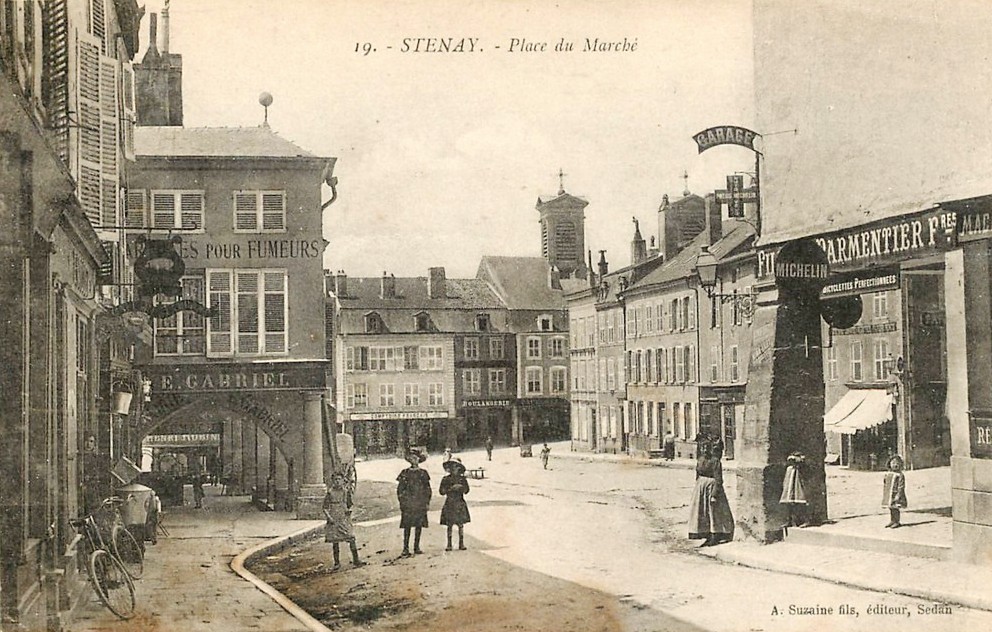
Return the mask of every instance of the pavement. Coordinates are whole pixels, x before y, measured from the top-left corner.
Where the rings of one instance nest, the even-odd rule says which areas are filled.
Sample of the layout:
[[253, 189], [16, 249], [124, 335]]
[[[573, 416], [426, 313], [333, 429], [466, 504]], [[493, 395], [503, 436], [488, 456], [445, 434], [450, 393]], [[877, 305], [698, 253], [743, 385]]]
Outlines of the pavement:
[[300, 531], [322, 526], [323, 521], [297, 521], [291, 513], [258, 511], [247, 496], [222, 496], [220, 486], [205, 486], [206, 496], [203, 509], [165, 507], [164, 523], [170, 535], [158, 538], [158, 544], [147, 546], [144, 577], [136, 581], [136, 616], [123, 622], [105, 608], [92, 590], [88, 589], [88, 601], [70, 624], [69, 630], [84, 632], [122, 632], [154, 630], [189, 632], [259, 630], [267, 632], [305, 632], [314, 629], [312, 625], [287, 611], [288, 603], [282, 604], [254, 583], [232, 570], [232, 562], [238, 555]]
[[[829, 522], [821, 526], [789, 529], [785, 541], [768, 545], [737, 541], [697, 551], [701, 554], [728, 563], [794, 575], [808, 577], [885, 593], [899, 594], [938, 603], [958, 605], [992, 612], [992, 567], [950, 561], [952, 537], [950, 467], [945, 467], [907, 472], [907, 487], [911, 508], [902, 512], [902, 529], [885, 529], [889, 514], [880, 507], [881, 474], [828, 466], [827, 477]], [[658, 467], [695, 468], [695, 459], [678, 459], [669, 461], [616, 454], [592, 454], [571, 451], [568, 441], [551, 445], [553, 458], [598, 462], [616, 462]], [[735, 461], [724, 461], [725, 473], [736, 470]], [[727, 489], [733, 507], [737, 496]], [[728, 477], [728, 488], [734, 485], [733, 477]]]
[[[680, 556], [667, 550], [657, 528], [661, 512], [678, 521], [686, 506], [670, 499], [690, 495], [692, 459], [668, 461], [613, 455], [572, 452], [568, 442], [552, 444], [550, 472], [542, 472], [538, 458], [521, 460], [517, 448], [496, 449], [491, 463], [480, 450], [459, 454], [468, 467], [487, 467], [486, 479], [473, 484], [484, 496], [474, 498], [471, 536], [495, 544], [488, 553], [513, 564], [617, 594], [623, 600], [636, 600], [715, 630], [737, 630], [741, 622], [731, 612], [691, 602], [678, 591], [725, 595], [747, 582], [775, 584], [777, 594], [755, 608], [755, 629], [779, 629], [763, 610], [776, 603], [803, 603], [801, 594], [843, 603], [861, 590], [887, 594], [877, 597], [907, 608], [954, 605], [955, 624], [992, 622], [992, 568], [956, 563], [939, 554], [950, 545], [950, 482], [949, 467], [907, 472], [907, 484], [912, 510], [904, 513], [905, 529], [883, 529], [887, 516], [878, 505], [880, 474], [833, 467], [827, 469], [831, 525], [792, 530], [785, 542], [766, 545], [737, 541], [705, 549], [694, 549], [683, 541]], [[92, 596], [69, 629], [84, 631], [177, 630], [320, 630], [265, 584], [232, 570], [232, 559], [266, 552], [321, 527], [321, 521], [296, 521], [290, 513], [256, 511], [246, 497], [220, 497], [218, 488], [208, 487], [205, 509], [175, 508], [167, 511], [165, 522], [171, 536], [148, 548], [145, 577], [137, 582], [138, 615], [130, 621], [119, 621]], [[395, 458], [359, 463], [359, 479], [392, 481], [404, 464]], [[560, 531], [539, 528], [550, 517], [563, 523], [596, 525], [566, 544]], [[698, 571], [691, 560], [700, 554], [725, 565], [725, 572]], [[648, 533], [643, 556], [630, 558], [628, 544]], [[663, 563], [665, 577], [680, 577], [678, 589], [653, 581]], [[575, 563], [575, 550], [598, 553], [599, 560]], [[727, 497], [735, 504], [736, 476], [726, 476]], [[533, 503], [550, 502], [546, 510], [535, 504], [529, 522], [519, 517]], [[662, 478], [652, 475], [654, 467], [679, 470]], [[893, 618], [872, 629], [900, 629]], [[431, 459], [432, 480], [440, 469], [439, 459]], [[865, 546], [865, 541], [884, 543], [877, 551]], [[924, 555], [906, 554], [915, 545], [922, 547]], [[601, 463], [612, 467], [582, 467], [581, 462]], [[724, 470], [732, 473], [736, 463], [727, 461]], [[508, 491], [521, 501], [503, 500]]]

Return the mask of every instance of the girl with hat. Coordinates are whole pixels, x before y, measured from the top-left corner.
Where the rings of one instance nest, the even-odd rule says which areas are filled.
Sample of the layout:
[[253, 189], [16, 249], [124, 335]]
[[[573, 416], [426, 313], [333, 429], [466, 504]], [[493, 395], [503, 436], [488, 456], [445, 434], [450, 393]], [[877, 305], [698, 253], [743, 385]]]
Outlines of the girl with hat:
[[403, 530], [403, 550], [401, 555], [405, 557], [410, 555], [409, 545], [410, 531], [414, 529], [414, 554], [422, 553], [420, 548], [421, 530], [428, 526], [427, 511], [432, 493], [429, 474], [418, 465], [427, 459], [424, 454], [414, 451], [409, 451], [405, 457], [411, 466], [402, 471], [398, 476], [397, 497], [399, 501], [401, 513], [400, 526]]
[[335, 472], [331, 477], [331, 484], [328, 489], [323, 504], [323, 512], [326, 518], [325, 531], [325, 542], [332, 543], [333, 561], [333, 570], [338, 570], [340, 566], [340, 553], [339, 544], [343, 542], [348, 543], [351, 552], [353, 565], [357, 567], [365, 565], [360, 560], [352, 523], [352, 496], [348, 488], [348, 482], [345, 475], [340, 472]]
[[441, 513], [440, 523], [447, 526], [447, 542], [446, 551], [452, 551], [452, 526], [458, 525], [459, 550], [466, 550], [464, 543], [464, 524], [470, 522], [470, 514], [464, 498], [465, 494], [469, 493], [469, 485], [465, 475], [466, 469], [459, 458], [455, 457], [443, 464], [444, 469], [449, 473], [440, 481], [439, 494], [447, 496]]
[[903, 471], [903, 458], [898, 455], [892, 455], [887, 463], [889, 471], [885, 473], [882, 505], [890, 510], [890, 520], [885, 528], [897, 528], [901, 526], [900, 517], [900, 510], [908, 506], [907, 498], [905, 490], [905, 475]]

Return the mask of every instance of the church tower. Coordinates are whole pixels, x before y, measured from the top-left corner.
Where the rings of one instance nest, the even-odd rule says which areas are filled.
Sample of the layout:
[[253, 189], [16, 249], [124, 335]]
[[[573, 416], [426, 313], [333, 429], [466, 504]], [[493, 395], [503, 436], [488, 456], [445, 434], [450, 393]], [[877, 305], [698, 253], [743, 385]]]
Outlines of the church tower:
[[584, 227], [584, 210], [589, 202], [565, 192], [563, 184], [564, 173], [559, 171], [560, 186], [556, 197], [547, 201], [538, 198], [536, 208], [540, 215], [539, 221], [541, 226], [542, 252], [543, 257], [560, 271], [561, 278], [571, 278], [586, 279], [588, 271], [584, 256], [585, 252]]

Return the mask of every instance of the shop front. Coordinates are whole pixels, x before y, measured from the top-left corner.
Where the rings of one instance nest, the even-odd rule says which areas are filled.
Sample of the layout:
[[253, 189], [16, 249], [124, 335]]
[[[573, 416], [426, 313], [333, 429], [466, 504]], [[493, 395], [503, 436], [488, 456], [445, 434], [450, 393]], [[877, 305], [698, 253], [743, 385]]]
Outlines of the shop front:
[[709, 386], [700, 386], [699, 390], [700, 404], [699, 431], [712, 437], [718, 437], [724, 443], [724, 458], [729, 460], [735, 458], [735, 437], [737, 427], [744, 422], [744, 396], [745, 388], [744, 384], [721, 386], [717, 385]]
[[515, 400], [508, 398], [487, 399], [465, 400], [459, 411], [459, 417], [465, 421], [464, 435], [458, 436], [458, 445], [460, 449], [475, 448], [485, 447], [487, 439], [491, 439], [495, 446], [507, 446], [512, 444], [512, 409]]
[[458, 433], [463, 424], [457, 419], [451, 417], [448, 410], [431, 410], [429, 411], [390, 411], [350, 413], [348, 419], [353, 430], [356, 450], [358, 454], [366, 457], [378, 455], [401, 455], [410, 447], [418, 447], [431, 452], [439, 452], [445, 448], [449, 433]]

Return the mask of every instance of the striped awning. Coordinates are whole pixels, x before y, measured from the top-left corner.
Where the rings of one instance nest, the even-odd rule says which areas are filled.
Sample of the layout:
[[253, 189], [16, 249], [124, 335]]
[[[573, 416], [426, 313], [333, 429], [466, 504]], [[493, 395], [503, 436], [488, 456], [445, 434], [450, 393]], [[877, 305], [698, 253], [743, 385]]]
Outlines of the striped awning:
[[824, 428], [826, 432], [834, 432], [844, 434], [853, 434], [858, 431], [892, 420], [892, 395], [885, 389], [872, 389], [851, 389], [824, 416]]

